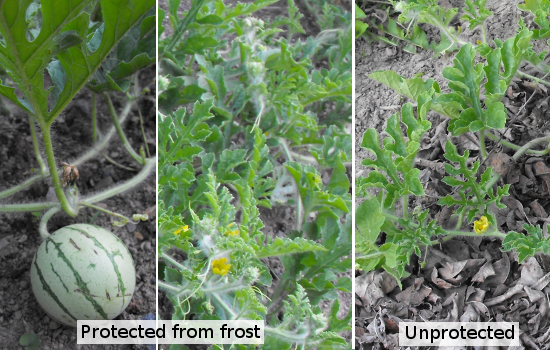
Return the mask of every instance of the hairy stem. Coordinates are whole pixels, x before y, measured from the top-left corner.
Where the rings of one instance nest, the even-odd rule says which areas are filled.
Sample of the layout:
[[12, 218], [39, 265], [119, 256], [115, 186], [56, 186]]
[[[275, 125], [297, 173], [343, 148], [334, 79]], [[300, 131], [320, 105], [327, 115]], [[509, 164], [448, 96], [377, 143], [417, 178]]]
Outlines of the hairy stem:
[[32, 137], [33, 147], [36, 159], [39, 165], [40, 173], [42, 175], [47, 175], [48, 173], [48, 169], [40, 153], [36, 131], [34, 122], [31, 116], [29, 114], [28, 118]]
[[403, 218], [406, 219], [408, 218], [408, 195], [404, 195], [402, 198], [403, 214]]
[[89, 203], [81, 202], [82, 205], [89, 207], [96, 210], [100, 211], [118, 218], [125, 222], [125, 223], [130, 222], [137, 223], [135, 222], [129, 218], [122, 215], [106, 209]]
[[131, 179], [124, 183], [111, 188], [104, 191], [100, 193], [93, 195], [82, 200], [79, 204], [85, 205], [87, 203], [93, 203], [105, 200], [113, 196], [124, 192], [132, 188], [137, 185], [141, 182], [146, 179], [150, 172], [155, 169], [156, 162], [156, 158], [145, 158], [145, 165], [138, 174]]
[[118, 117], [115, 110], [111, 99], [108, 93], [104, 91], [103, 95], [107, 102], [108, 108], [112, 118], [113, 123], [122, 142], [125, 148], [133, 159], [137, 162], [143, 166], [145, 161], [138, 153], [136, 153], [128, 141], [123, 131], [119, 122]]
[[[497, 141], [501, 144], [512, 149], [516, 150], [516, 151], [521, 149], [522, 147], [515, 144], [499, 138], [499, 137], [489, 132], [488, 131], [485, 135], [489, 138], [495, 141]], [[537, 155], [541, 156], [550, 153], [550, 148], [546, 148], [545, 150], [533, 150], [529, 149], [525, 151], [525, 153], [530, 154]]]
[[133, 172], [137, 171], [137, 169], [130, 167], [128, 167], [117, 162], [108, 156], [103, 152], [101, 152], [101, 153], [107, 161], [116, 166], [122, 169], [129, 171], [133, 171]]
[[[146, 164], [138, 174], [127, 182], [91, 196], [77, 203], [80, 205], [84, 205], [101, 201], [130, 189], [144, 180], [153, 169], [155, 168], [156, 162], [155, 158], [146, 158]], [[12, 204], [8, 205], [0, 204], [0, 212], [29, 212], [40, 211], [61, 205], [59, 202], [43, 202], [41, 203]], [[38, 175], [15, 187], [0, 193], [0, 197], [6, 193], [10, 194], [24, 188], [29, 186], [36, 181], [45, 177]], [[68, 200], [63, 193], [64, 198], [68, 203]]]
[[45, 239], [50, 236], [50, 233], [48, 232], [47, 225], [48, 220], [54, 215], [62, 209], [58, 206], [51, 208], [42, 216], [39, 226], [39, 232], [42, 239]]
[[181, 40], [181, 37], [187, 28], [190, 23], [194, 21], [196, 16], [206, 0], [198, 0], [196, 6], [192, 6], [187, 14], [180, 24], [175, 30], [175, 32], [167, 46], [165, 48], [164, 52], [171, 52], [176, 44]]
[[487, 158], [487, 154], [485, 146], [485, 132], [484, 130], [480, 130], [479, 133], [478, 137], [480, 141], [480, 150], [482, 161], [486, 158]]
[[[462, 236], [485, 237], [490, 237], [505, 238], [506, 234], [496, 230], [489, 232], [481, 234], [474, 232], [469, 231], [451, 230], [445, 230], [441, 235], [450, 236]], [[393, 221], [397, 222], [400, 219], [396, 216], [392, 215], [388, 213], [383, 213], [383, 215]], [[416, 228], [420, 225], [411, 222], [410, 225]]]
[[49, 169], [50, 175], [55, 192], [63, 209], [69, 216], [74, 217], [78, 216], [78, 208], [71, 206], [63, 190], [60, 179], [58, 174], [52, 143], [51, 136], [49, 127], [46, 124], [41, 117], [41, 124], [42, 136]]
[[143, 124], [143, 119], [141, 111], [138, 104], [138, 108], [137, 108], [139, 116], [140, 123], [140, 127], [142, 132], [142, 135], [145, 147], [146, 154], [149, 159], [151, 157], [147, 142]]
[[35, 175], [22, 183], [18, 185], [12, 187], [6, 190], [0, 192], [0, 198], [2, 198], [7, 197], [16, 193], [26, 188], [31, 186], [37, 181], [42, 179], [46, 177], [46, 175]]
[[97, 140], [97, 118], [96, 120], [97, 113], [96, 98], [96, 94], [94, 93], [92, 93], [92, 128], [93, 138], [94, 144]]
[[[523, 146], [513, 155], [513, 159], [516, 161], [526, 152], [531, 148], [538, 144], [543, 143], [545, 142], [550, 143], [550, 136], [547, 136], [535, 139], [534, 139], [530, 141]], [[550, 150], [550, 145], [546, 145], [546, 150]]]
[[[297, 197], [296, 204], [296, 214], [297, 218], [295, 227], [297, 231], [301, 231], [305, 214], [304, 214], [303, 210], [303, 206], [302, 199], [298, 191], [297, 190], [296, 197]], [[280, 140], [280, 144], [289, 162], [293, 161], [293, 158], [290, 150], [285, 140], [281, 138]], [[294, 179], [293, 177], [293, 181], [295, 181]], [[297, 183], [296, 186], [298, 185]]]
[[550, 86], [550, 82], [548, 82], [544, 80], [531, 75], [523, 72], [519, 70], [517, 70], [516, 73], [519, 77], [522, 77], [527, 78], [538, 83], [548, 86]]

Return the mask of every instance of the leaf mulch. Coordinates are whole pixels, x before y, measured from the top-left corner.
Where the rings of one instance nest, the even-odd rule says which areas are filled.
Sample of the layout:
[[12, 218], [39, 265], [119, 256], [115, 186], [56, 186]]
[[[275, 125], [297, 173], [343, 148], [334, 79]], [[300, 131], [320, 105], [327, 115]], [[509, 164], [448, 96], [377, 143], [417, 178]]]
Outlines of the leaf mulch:
[[[499, 250], [501, 243], [498, 239], [478, 237], [462, 237], [429, 247], [422, 257], [414, 257], [406, 270], [412, 275], [402, 281], [403, 289], [399, 288], [396, 280], [384, 271], [356, 272], [355, 302], [356, 314], [355, 349], [398, 349], [398, 323], [404, 321], [440, 321], [519, 322], [521, 331], [520, 341], [524, 349], [550, 349], [550, 256], [540, 255], [518, 264], [517, 252], [504, 253]], [[486, 148], [490, 155], [481, 167], [492, 166], [502, 177], [495, 186], [510, 184], [510, 196], [504, 198], [505, 209], [494, 208], [500, 232], [524, 232], [523, 223], [542, 227], [544, 236], [548, 238], [548, 227], [550, 220], [550, 156], [524, 155], [516, 161], [511, 158], [515, 151], [489, 141]], [[437, 205], [437, 200], [453, 192], [452, 188], [441, 181], [445, 174], [443, 153], [445, 141], [451, 140], [462, 154], [466, 149], [470, 150], [471, 163], [479, 159], [479, 142], [475, 134], [469, 133], [453, 138], [446, 130], [448, 120], [434, 113], [429, 116], [433, 125], [432, 130], [425, 135], [416, 161], [425, 187], [426, 196], [416, 198], [408, 205], [429, 208], [431, 215], [445, 228], [455, 227], [457, 220], [450, 217], [454, 209]], [[509, 112], [508, 124], [501, 138], [517, 145], [523, 145], [533, 139], [550, 134], [549, 92], [543, 86], [517, 79], [512, 82], [503, 101]], [[472, 225], [463, 225], [462, 230], [472, 230]], [[426, 261], [422, 268], [420, 263]]]

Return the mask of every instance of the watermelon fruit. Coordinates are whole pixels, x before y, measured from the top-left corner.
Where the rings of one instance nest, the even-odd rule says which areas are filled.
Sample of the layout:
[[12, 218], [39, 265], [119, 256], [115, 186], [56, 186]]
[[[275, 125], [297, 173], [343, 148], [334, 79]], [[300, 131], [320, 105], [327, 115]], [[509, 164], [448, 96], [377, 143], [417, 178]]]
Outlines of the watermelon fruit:
[[135, 268], [133, 260], [127, 248], [119, 238], [101, 227], [85, 224], [74, 224], [59, 229], [49, 236], [40, 246], [33, 259], [31, 267], [31, 282], [33, 292], [38, 302], [50, 317], [66, 325], [77, 327], [77, 320], [93, 320], [112, 319], [121, 314], [131, 301], [135, 286]]

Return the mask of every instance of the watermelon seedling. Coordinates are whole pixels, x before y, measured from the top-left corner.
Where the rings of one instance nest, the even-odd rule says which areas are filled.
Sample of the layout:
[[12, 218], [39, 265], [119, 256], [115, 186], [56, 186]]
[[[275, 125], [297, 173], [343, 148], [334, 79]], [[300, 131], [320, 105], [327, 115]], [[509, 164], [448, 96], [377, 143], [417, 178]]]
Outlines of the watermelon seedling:
[[112, 319], [121, 314], [131, 301], [135, 286], [135, 266], [129, 251], [121, 240], [110, 232], [100, 227], [86, 224], [75, 224], [61, 228], [49, 236], [40, 246], [34, 257], [31, 267], [31, 281], [33, 293], [41, 306], [49, 316], [63, 324], [76, 327], [78, 320], [91, 320]]

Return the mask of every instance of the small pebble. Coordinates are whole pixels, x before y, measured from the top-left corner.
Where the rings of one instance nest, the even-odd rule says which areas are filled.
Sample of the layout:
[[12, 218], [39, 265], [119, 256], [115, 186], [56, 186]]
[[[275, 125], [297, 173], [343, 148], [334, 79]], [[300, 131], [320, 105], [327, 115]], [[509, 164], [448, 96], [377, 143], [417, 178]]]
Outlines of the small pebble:
[[24, 280], [20, 282], [20, 288], [23, 290], [27, 289], [29, 285], [29, 282], [25, 280]]
[[22, 311], [21, 310], [17, 310], [15, 313], [14, 317], [14, 321], [15, 319], [16, 321], [20, 319], [21, 319], [22, 315]]
[[61, 325], [58, 323], [52, 320], [49, 324], [49, 328], [53, 330], [58, 329]]
[[59, 335], [63, 330], [63, 328], [60, 328], [54, 332], [53, 337], [54, 339], [58, 337]]
[[18, 240], [19, 243], [21, 243], [25, 242], [28, 238], [28, 236], [26, 235], [22, 235]]
[[134, 232], [136, 229], [136, 225], [134, 223], [130, 222], [129, 221], [126, 225], [127, 228], [129, 232]]

